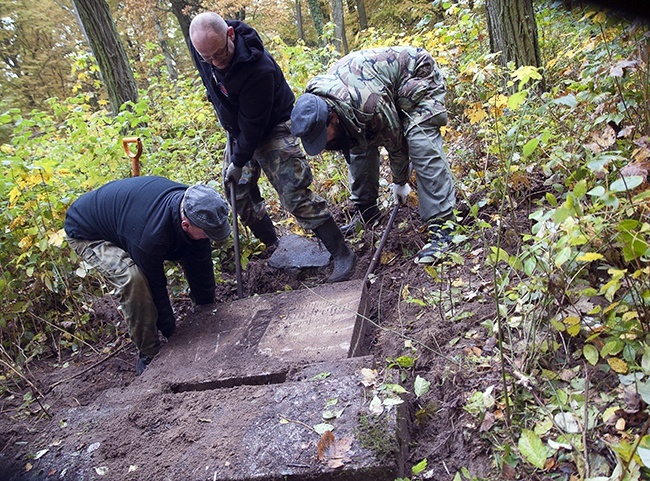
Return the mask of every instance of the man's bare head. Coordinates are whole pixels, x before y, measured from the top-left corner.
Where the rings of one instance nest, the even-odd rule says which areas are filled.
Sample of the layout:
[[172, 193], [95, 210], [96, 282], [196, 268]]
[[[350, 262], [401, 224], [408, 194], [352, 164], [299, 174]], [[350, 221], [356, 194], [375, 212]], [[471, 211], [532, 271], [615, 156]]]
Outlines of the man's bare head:
[[231, 62], [234, 49], [234, 40], [235, 36], [234, 29], [228, 26], [224, 19], [219, 15], [213, 12], [205, 12], [198, 15], [192, 20], [189, 30], [190, 40], [204, 61], [220, 69], [224, 70], [228, 68]]

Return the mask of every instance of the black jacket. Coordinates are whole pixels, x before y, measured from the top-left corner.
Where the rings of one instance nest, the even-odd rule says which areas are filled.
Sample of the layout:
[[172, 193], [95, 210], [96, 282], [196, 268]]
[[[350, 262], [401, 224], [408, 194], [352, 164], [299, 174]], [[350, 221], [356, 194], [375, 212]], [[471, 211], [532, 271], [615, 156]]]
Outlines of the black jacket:
[[230, 67], [224, 72], [203, 61], [192, 44], [191, 51], [195, 65], [207, 90], [207, 94], [215, 109], [221, 124], [236, 141], [231, 159], [237, 166], [242, 167], [250, 160], [255, 150], [264, 138], [277, 124], [289, 120], [295, 97], [281, 70], [271, 55], [265, 50], [261, 39], [254, 29], [241, 21], [227, 21], [228, 25], [233, 27], [235, 32], [235, 50]]
[[157, 327], [163, 331], [175, 324], [174, 317], [168, 293], [164, 265], [165, 260], [180, 261], [189, 284], [192, 297], [197, 304], [206, 304], [214, 302], [215, 290], [214, 268], [211, 257], [211, 245], [209, 239], [193, 240], [181, 228], [180, 205], [187, 186], [161, 177], [135, 177], [111, 182], [78, 198], [67, 211], [64, 227], [67, 235], [72, 238], [90, 240], [107, 240], [125, 250], [148, 279], [153, 299], [158, 311]]

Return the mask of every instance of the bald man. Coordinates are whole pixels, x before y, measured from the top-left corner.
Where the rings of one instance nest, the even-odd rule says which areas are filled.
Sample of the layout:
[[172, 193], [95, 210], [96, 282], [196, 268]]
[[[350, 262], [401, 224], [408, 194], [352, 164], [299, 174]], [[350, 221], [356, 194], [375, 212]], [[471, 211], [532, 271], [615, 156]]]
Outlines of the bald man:
[[356, 256], [348, 247], [338, 226], [333, 219], [325, 200], [311, 191], [312, 174], [299, 141], [290, 131], [290, 117], [295, 98], [281, 70], [254, 29], [241, 21], [227, 20], [212, 11], [196, 15], [190, 25], [191, 52], [195, 63], [222, 127], [226, 130], [228, 139], [224, 157], [223, 182], [236, 184], [236, 209], [243, 224], [249, 227], [257, 238], [268, 246], [276, 245], [278, 238], [257, 183], [262, 169], [278, 194], [283, 206], [291, 212], [303, 229], [313, 230], [333, 257], [333, 270], [327, 282], [337, 282], [349, 279], [354, 271]]

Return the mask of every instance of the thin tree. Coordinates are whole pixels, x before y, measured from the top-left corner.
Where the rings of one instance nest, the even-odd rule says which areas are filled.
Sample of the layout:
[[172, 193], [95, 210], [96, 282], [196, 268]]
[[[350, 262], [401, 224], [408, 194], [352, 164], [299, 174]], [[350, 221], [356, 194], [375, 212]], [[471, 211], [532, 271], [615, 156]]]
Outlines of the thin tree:
[[84, 33], [98, 64], [108, 95], [111, 111], [115, 114], [119, 112], [121, 106], [128, 101], [136, 102], [138, 97], [137, 86], [123, 45], [116, 30], [107, 2], [103, 0], [72, 0]]
[[358, 14], [359, 24], [360, 30], [364, 30], [368, 28], [368, 22], [367, 17], [364, 0], [356, 0], [356, 5]]
[[166, 66], [171, 79], [174, 81], [178, 79], [178, 74], [175, 67], [173, 56], [167, 42], [164, 30], [163, 29], [159, 18], [156, 14], [154, 17], [155, 27], [158, 39], [158, 41], [164, 56]]
[[338, 50], [344, 54], [349, 53], [346, 36], [344, 19], [343, 0], [332, 0], [332, 15], [335, 29], [334, 34], [335, 38], [334, 42]]
[[296, 21], [298, 33], [298, 38], [303, 41], [305, 41], [304, 29], [303, 22], [302, 9], [301, 0], [296, 0], [295, 5], [295, 9]]

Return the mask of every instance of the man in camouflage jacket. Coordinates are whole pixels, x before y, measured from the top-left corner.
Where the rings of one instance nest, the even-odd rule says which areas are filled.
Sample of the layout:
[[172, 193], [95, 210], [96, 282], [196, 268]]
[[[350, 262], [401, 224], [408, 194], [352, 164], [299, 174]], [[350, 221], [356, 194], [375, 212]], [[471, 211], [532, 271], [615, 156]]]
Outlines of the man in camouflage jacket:
[[[418, 255], [416, 262], [431, 263], [448, 247], [450, 241], [449, 232], [443, 225], [444, 221], [454, 219], [455, 191], [443, 148], [440, 127], [447, 123], [447, 114], [444, 104], [446, 88], [444, 79], [435, 61], [427, 51], [413, 47], [383, 47], [354, 52], [339, 60], [324, 74], [311, 78], [306, 87], [306, 92], [297, 101], [292, 114], [292, 132], [301, 139], [306, 152], [314, 156], [325, 150], [341, 150], [347, 160], [353, 201], [361, 221], [367, 223], [379, 217], [377, 202], [379, 190], [379, 147], [383, 146], [388, 152], [393, 184], [393, 193], [396, 201], [404, 203], [411, 190], [408, 184], [411, 164], [416, 174], [420, 215], [431, 231], [431, 240]], [[348, 231], [354, 230], [354, 223], [341, 230]]]

